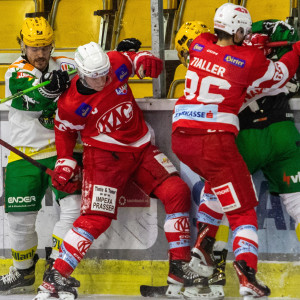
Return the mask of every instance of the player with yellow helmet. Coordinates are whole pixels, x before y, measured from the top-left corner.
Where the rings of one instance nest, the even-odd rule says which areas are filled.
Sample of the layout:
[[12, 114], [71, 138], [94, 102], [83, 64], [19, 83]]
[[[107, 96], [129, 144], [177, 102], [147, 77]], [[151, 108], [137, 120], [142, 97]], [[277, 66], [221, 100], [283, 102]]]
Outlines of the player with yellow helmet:
[[[51, 57], [54, 47], [54, 33], [47, 20], [42, 17], [25, 18], [22, 26], [19, 39], [22, 52], [21, 56], [11, 64], [5, 75], [5, 83], [6, 97], [13, 95], [20, 91], [35, 86], [44, 81], [50, 80], [50, 84], [32, 91], [24, 96], [18, 97], [6, 103], [9, 109], [10, 143], [18, 149], [53, 170], [57, 158], [56, 153], [54, 127], [54, 120], [57, 98], [68, 86], [69, 78], [67, 71], [76, 68], [75, 60], [65, 57]], [[61, 209], [60, 217], [53, 230], [52, 241], [52, 253], [48, 261], [50, 265], [58, 255], [58, 251], [65, 234], [79, 214], [80, 208], [80, 198], [79, 191], [71, 195], [57, 190], [52, 187], [50, 176], [14, 154], [10, 153], [6, 170], [5, 187], [5, 210], [7, 214], [10, 244], [12, 250], [13, 264], [6, 275], [0, 276], [0, 293], [11, 293], [32, 291], [35, 278], [35, 266], [38, 258], [36, 253], [38, 242], [38, 237], [35, 227], [38, 212], [41, 208], [41, 203], [48, 187], [52, 189]], [[79, 286], [79, 282], [74, 279], [70, 284]], [[80, 162], [82, 154], [77, 154]]]

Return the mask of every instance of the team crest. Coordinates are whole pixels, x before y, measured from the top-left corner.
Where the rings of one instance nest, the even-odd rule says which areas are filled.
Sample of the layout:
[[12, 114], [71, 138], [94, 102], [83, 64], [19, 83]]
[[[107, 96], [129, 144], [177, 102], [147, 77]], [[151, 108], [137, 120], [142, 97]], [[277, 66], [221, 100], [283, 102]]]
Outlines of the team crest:
[[72, 64], [67, 62], [62, 62], [60, 66], [61, 70], [64, 71], [70, 71], [76, 69], [75, 67], [76, 66]]
[[119, 95], [126, 95], [128, 90], [127, 85], [128, 84], [124, 84], [124, 85], [120, 87], [115, 90], [118, 96]]
[[96, 126], [98, 130], [99, 133], [107, 133], [112, 132], [117, 130], [132, 119], [133, 115], [133, 112], [132, 103], [128, 101], [119, 104], [112, 108], [101, 116], [98, 120]]
[[22, 78], [28, 78], [28, 80], [32, 80], [34, 77], [33, 78], [32, 74], [24, 72], [17, 72], [17, 77], [16, 77], [17, 79]]

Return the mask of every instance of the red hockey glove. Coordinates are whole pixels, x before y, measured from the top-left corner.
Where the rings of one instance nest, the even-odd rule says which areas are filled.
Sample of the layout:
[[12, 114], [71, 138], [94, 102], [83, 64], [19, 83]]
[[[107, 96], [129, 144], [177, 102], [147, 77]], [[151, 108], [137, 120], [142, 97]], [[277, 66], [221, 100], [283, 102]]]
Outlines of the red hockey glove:
[[57, 189], [59, 190], [67, 193], [70, 194], [74, 193], [76, 191], [81, 190], [82, 186], [82, 169], [81, 167], [77, 165], [74, 171], [74, 175], [71, 179], [71, 180], [67, 182], [67, 184], [63, 186], [59, 186]]
[[73, 178], [75, 174], [75, 169], [77, 174], [78, 172], [77, 168], [78, 169], [76, 160], [70, 159], [58, 159], [56, 163], [55, 168], [54, 170], [55, 174], [52, 178], [52, 184], [56, 189], [67, 192], [74, 189], [74, 185], [72, 183], [71, 178]]
[[159, 76], [163, 69], [163, 61], [149, 53], [141, 53], [141, 54], [138, 58], [136, 64], [136, 72], [137, 76], [141, 79], [145, 77], [149, 77], [156, 78]]
[[268, 35], [266, 34], [255, 33], [254, 35], [253, 33], [250, 40], [246, 40], [243, 42], [247, 45], [254, 46], [264, 51], [264, 54], [266, 57], [271, 54], [272, 50], [272, 48], [267, 46], [267, 45], [270, 41], [270, 39]]

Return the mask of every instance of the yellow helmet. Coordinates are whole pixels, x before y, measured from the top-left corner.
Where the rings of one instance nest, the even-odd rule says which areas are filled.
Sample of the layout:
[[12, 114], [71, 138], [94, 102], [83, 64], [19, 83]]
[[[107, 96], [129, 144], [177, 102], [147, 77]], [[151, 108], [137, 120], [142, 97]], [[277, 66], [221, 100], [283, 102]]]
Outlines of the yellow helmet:
[[52, 29], [50, 25], [46, 19], [42, 17], [36, 17], [32, 18], [27, 18], [25, 19], [20, 33], [21, 37], [21, 39], [25, 45], [32, 47], [43, 47], [52, 44], [54, 40], [54, 34]]
[[177, 33], [175, 37], [175, 49], [177, 50], [179, 59], [180, 60], [182, 64], [187, 65], [186, 58], [187, 60], [187, 55], [183, 55], [188, 53], [189, 51], [189, 46], [191, 41], [195, 39], [198, 35], [205, 32], [209, 32], [210, 30], [203, 22], [199, 21], [190, 21], [192, 22], [187, 22], [182, 25]]

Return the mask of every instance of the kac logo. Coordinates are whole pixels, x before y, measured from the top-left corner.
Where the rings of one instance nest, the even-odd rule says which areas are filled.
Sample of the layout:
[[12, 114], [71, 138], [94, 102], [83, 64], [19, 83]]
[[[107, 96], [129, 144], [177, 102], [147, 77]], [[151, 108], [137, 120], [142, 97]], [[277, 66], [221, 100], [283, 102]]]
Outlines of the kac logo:
[[109, 133], [115, 131], [120, 128], [131, 120], [133, 116], [133, 112], [132, 103], [128, 101], [129, 102], [123, 102], [112, 108], [101, 116], [97, 122], [96, 126], [98, 130], [99, 134], [102, 133]]

